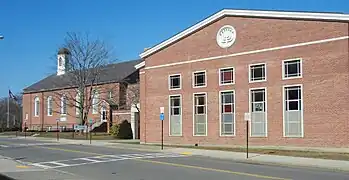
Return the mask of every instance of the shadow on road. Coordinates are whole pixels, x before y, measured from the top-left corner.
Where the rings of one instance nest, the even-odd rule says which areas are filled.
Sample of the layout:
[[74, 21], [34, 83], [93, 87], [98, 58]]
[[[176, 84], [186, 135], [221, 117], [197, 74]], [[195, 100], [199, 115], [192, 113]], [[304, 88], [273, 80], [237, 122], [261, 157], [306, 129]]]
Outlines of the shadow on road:
[[14, 179], [9, 177], [2, 174], [0, 174], [0, 180], [16, 180]]

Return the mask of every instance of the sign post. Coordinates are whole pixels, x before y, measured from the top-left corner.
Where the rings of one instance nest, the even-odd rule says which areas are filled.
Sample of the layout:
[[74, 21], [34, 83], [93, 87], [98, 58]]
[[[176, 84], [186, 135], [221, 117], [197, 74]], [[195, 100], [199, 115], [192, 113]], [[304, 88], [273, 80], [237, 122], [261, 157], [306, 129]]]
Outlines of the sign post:
[[163, 151], [163, 128], [164, 114], [164, 107], [160, 107], [160, 113], [161, 127], [161, 148]]
[[250, 113], [245, 113], [244, 119], [246, 122], [246, 158], [248, 159], [249, 156], [248, 155], [249, 151], [248, 153], [249, 146], [248, 148], [249, 144], [247, 143], [249, 143], [248, 138], [249, 140], [248, 136], [249, 138], [249, 121], [251, 120], [251, 116]]
[[57, 131], [56, 138], [57, 136], [57, 141], [59, 141], [59, 119], [56, 119], [57, 127]]

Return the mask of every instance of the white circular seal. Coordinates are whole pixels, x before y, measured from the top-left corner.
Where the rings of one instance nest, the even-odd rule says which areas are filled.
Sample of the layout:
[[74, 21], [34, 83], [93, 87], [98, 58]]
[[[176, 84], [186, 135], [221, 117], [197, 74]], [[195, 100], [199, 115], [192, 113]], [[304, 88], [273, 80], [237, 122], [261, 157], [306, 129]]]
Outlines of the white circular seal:
[[226, 25], [222, 27], [221, 27], [217, 33], [217, 38], [216, 36], [217, 43], [220, 47], [225, 48], [227, 48], [233, 45], [235, 41], [236, 37], [236, 31], [234, 27], [230, 25]]

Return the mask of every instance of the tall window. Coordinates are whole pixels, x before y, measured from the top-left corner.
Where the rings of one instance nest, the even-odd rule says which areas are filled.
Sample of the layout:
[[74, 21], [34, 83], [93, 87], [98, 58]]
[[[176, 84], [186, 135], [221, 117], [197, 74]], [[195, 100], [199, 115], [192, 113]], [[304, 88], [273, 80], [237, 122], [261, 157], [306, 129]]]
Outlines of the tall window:
[[173, 74], [175, 75], [170, 75], [169, 78], [169, 89], [172, 90], [181, 89], [181, 75], [179, 74]]
[[81, 107], [82, 107], [81, 100], [81, 93], [78, 91], [76, 95], [75, 102], [76, 115], [79, 116], [80, 115]]
[[102, 106], [101, 111], [101, 121], [103, 122], [107, 120], [107, 112], [105, 106]]
[[112, 90], [109, 90], [108, 93], [108, 98], [109, 100], [113, 99], [113, 97]]
[[181, 104], [181, 95], [171, 95], [170, 98], [170, 118], [170, 135], [173, 136], [181, 136], [182, 134], [182, 117], [181, 113], [182, 109]]
[[93, 92], [92, 103], [92, 114], [97, 114], [98, 112], [99, 95], [97, 91], [96, 90]]
[[301, 59], [291, 59], [289, 60], [284, 60], [283, 63], [283, 78], [286, 79], [293, 78], [302, 77], [302, 64]]
[[234, 105], [235, 101], [234, 95], [234, 91], [223, 91], [221, 92], [220, 93], [220, 102], [221, 110], [220, 114], [221, 114], [220, 120], [221, 130], [221, 135], [225, 136], [234, 135], [235, 123], [235, 109]]
[[67, 113], [67, 104], [66, 97], [64, 94], [61, 98], [61, 113], [62, 115], [66, 115]]
[[52, 116], [53, 112], [52, 111], [52, 98], [50, 95], [47, 99], [47, 114], [48, 116]]
[[220, 76], [219, 74], [220, 81], [219, 79], [220, 85], [225, 85], [234, 84], [234, 68], [232, 67], [230, 68], [221, 68], [220, 71]]
[[297, 85], [293, 86], [285, 86], [284, 89], [284, 120], [284, 135], [290, 137], [302, 137], [303, 135], [303, 127], [302, 106], [302, 86], [300, 85]]
[[206, 93], [195, 93], [194, 96], [194, 135], [200, 136], [204, 136], [207, 135], [207, 97]]
[[39, 97], [35, 97], [34, 102], [34, 116], [39, 116], [40, 104], [40, 102]]
[[249, 65], [249, 81], [252, 82], [265, 81], [266, 79], [266, 64], [264, 63], [260, 63], [262, 64], [255, 64]]
[[206, 71], [196, 71], [198, 72], [194, 72], [193, 75], [193, 85], [194, 89], [196, 87], [205, 87], [206, 85]]
[[251, 115], [251, 136], [267, 136], [267, 128], [266, 109], [266, 90], [265, 88], [262, 88], [258, 89], [251, 89], [250, 91], [251, 103], [250, 101]]

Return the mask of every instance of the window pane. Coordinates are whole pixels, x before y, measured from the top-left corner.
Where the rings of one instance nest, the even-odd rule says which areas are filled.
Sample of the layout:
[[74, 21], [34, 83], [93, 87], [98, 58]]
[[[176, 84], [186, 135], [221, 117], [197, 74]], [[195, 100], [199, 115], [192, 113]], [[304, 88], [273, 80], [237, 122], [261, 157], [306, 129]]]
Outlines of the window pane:
[[224, 109], [223, 113], [229, 113], [233, 112], [232, 105], [230, 104], [225, 104], [227, 105], [223, 105], [223, 111]]
[[288, 100], [300, 99], [299, 98], [299, 90], [297, 89], [289, 89], [288, 92]]
[[171, 87], [170, 86], [171, 89], [176, 88], [180, 88], [180, 75], [172, 75], [174, 76], [170, 76], [170, 79], [171, 83], [170, 81]]
[[171, 97], [171, 106], [180, 106], [180, 98], [178, 97]]
[[195, 86], [204, 86], [205, 84], [205, 72], [198, 72], [200, 73], [196, 73], [194, 74], [195, 78]]
[[180, 115], [180, 108], [171, 108], [171, 115]]
[[203, 96], [197, 96], [196, 99], [196, 105], [205, 105], [205, 97]]
[[260, 80], [264, 80], [265, 78], [265, 65], [263, 64], [261, 65], [254, 65], [250, 67], [251, 81]]
[[233, 103], [233, 93], [231, 92], [222, 92], [222, 102], [225, 103]]
[[300, 102], [296, 101], [289, 101], [288, 103], [288, 107], [289, 109], [287, 110], [299, 110], [298, 107], [298, 103]]
[[205, 109], [204, 106], [199, 106], [197, 107], [196, 108], [196, 114], [204, 114], [205, 113]]
[[300, 76], [300, 60], [295, 60], [293, 61], [289, 61], [285, 62], [285, 77], [293, 77]]
[[233, 114], [223, 114], [222, 116], [222, 120], [223, 122], [221, 123], [233, 123]]
[[222, 69], [221, 72], [221, 80], [220, 80], [222, 84], [229, 83], [233, 83], [233, 77], [234, 79], [233, 74], [233, 68], [228, 68], [230, 69]]
[[253, 94], [253, 102], [259, 102], [264, 101], [264, 93], [265, 95], [264, 91], [254, 91]]

